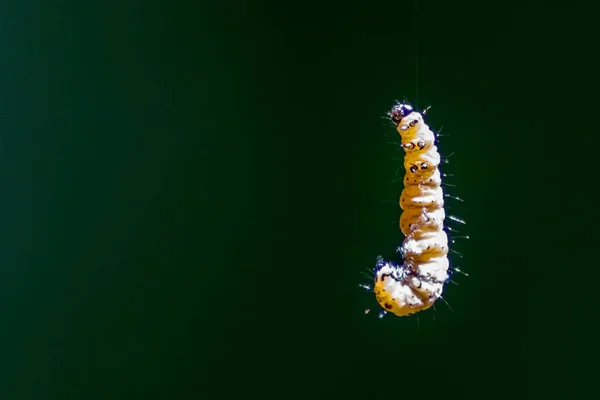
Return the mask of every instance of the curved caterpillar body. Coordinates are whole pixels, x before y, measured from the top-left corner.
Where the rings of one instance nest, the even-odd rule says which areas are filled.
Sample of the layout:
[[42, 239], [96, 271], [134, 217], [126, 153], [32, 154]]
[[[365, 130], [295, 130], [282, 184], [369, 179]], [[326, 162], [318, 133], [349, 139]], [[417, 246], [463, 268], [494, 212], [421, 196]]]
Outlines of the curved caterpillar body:
[[403, 256], [403, 265], [398, 265], [378, 257], [375, 269], [374, 291], [378, 302], [387, 311], [403, 317], [431, 307], [441, 296], [444, 284], [448, 279], [448, 239], [443, 227], [445, 217], [443, 192], [441, 186], [441, 176], [439, 171], [440, 157], [436, 147], [434, 134], [425, 123], [422, 115], [414, 110], [407, 104], [396, 104], [389, 114], [401, 137], [401, 144], [405, 152], [404, 165], [406, 172], [404, 179], [404, 189], [400, 197], [400, 206], [403, 211], [400, 220], [400, 226], [405, 238], [398, 251]]

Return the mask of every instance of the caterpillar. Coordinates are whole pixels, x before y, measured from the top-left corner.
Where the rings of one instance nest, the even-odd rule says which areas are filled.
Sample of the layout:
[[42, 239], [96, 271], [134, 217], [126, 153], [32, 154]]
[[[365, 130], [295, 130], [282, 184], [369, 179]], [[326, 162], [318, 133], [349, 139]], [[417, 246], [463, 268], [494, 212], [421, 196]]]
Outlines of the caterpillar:
[[396, 251], [401, 254], [404, 262], [400, 265], [385, 260], [379, 255], [374, 270], [374, 283], [373, 288], [377, 301], [386, 312], [390, 312], [398, 316], [406, 316], [429, 308], [441, 297], [445, 282], [449, 279], [448, 238], [444, 228], [445, 213], [444, 206], [444, 195], [441, 185], [442, 181], [439, 166], [441, 159], [435, 144], [435, 136], [423, 119], [427, 109], [422, 114], [414, 110], [410, 104], [400, 103], [394, 105], [388, 115], [401, 137], [401, 146], [405, 152], [404, 161], [405, 174], [404, 185], [399, 201], [402, 212], [399, 223], [401, 230], [405, 237], [403, 242]]

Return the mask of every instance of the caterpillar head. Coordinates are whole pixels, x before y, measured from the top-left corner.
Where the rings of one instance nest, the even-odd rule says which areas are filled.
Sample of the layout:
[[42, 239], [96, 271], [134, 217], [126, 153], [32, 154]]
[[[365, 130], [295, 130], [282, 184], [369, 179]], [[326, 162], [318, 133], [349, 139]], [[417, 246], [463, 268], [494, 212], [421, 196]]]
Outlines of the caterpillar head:
[[406, 103], [399, 103], [394, 105], [388, 114], [391, 120], [395, 126], [398, 126], [403, 118], [409, 115], [413, 110], [412, 106]]

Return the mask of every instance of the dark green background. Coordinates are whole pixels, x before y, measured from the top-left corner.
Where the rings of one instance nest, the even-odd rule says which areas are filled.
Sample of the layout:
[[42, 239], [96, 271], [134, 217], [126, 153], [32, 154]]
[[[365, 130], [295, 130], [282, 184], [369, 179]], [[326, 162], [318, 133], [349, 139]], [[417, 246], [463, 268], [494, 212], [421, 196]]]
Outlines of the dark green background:
[[[553, 251], [541, 238], [546, 230], [535, 221], [558, 211], [548, 204], [558, 188], [544, 185], [561, 166], [543, 167], [556, 154], [544, 153], [561, 133], [551, 129], [564, 83], [579, 71], [572, 56], [583, 47], [565, 27], [564, 8], [523, 2], [422, 2], [416, 14], [412, 1], [326, 2], [42, 1], [20, 1], [0, 4], [0, 179], [2, 190], [0, 270], [0, 399], [44, 399], [251, 398], [434, 398], [573, 398], [573, 309], [558, 304], [549, 286], [562, 266], [539, 256]], [[363, 279], [359, 271], [372, 266], [377, 255], [391, 256], [403, 237], [397, 227], [399, 184], [393, 182], [401, 154], [385, 142], [398, 141], [397, 133], [381, 118], [395, 100], [405, 96], [421, 107], [433, 105], [428, 120], [433, 129], [444, 126], [441, 154], [454, 153], [444, 171], [454, 174], [449, 192], [465, 199], [464, 203], [449, 202], [451, 213], [465, 219], [470, 241], [455, 246], [465, 257], [452, 260], [470, 273], [445, 289], [453, 313], [442, 303], [417, 318], [376, 318], [375, 300], [356, 287]]]

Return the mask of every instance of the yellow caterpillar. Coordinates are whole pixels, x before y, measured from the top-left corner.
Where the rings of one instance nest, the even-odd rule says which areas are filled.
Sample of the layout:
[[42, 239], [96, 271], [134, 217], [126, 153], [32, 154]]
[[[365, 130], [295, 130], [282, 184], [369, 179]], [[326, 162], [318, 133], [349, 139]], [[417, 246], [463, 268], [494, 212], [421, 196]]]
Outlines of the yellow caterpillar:
[[425, 123], [422, 114], [417, 112], [408, 104], [401, 103], [394, 106], [389, 114], [401, 137], [401, 144], [405, 152], [404, 165], [406, 172], [404, 179], [404, 189], [400, 197], [400, 206], [403, 211], [400, 220], [400, 226], [405, 238], [398, 250], [403, 257], [403, 265], [398, 265], [378, 257], [375, 269], [375, 280], [373, 288], [377, 300], [384, 310], [400, 316], [406, 316], [429, 308], [441, 297], [444, 284], [448, 279], [448, 238], [443, 228], [445, 216], [444, 205], [444, 196], [441, 186], [441, 176], [439, 171], [440, 157], [436, 147], [434, 134]]

